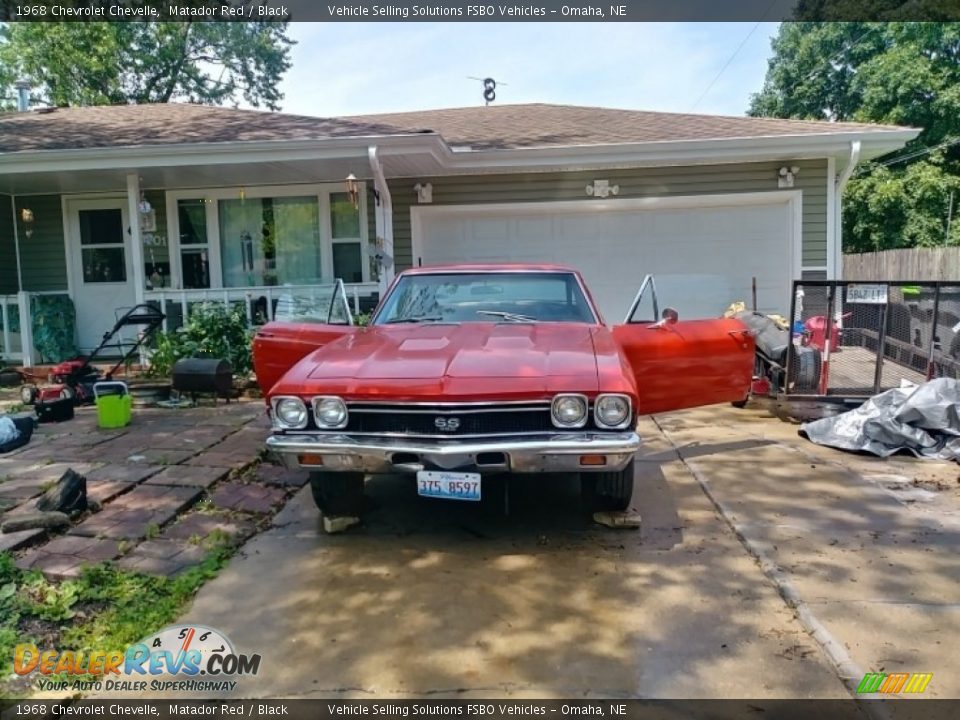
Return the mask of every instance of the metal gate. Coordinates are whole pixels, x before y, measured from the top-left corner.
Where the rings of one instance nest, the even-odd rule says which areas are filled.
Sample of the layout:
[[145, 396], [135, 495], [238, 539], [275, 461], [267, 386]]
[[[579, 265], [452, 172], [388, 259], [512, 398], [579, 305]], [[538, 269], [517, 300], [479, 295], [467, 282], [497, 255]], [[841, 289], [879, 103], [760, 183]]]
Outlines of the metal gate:
[[[791, 306], [791, 342], [788, 348], [785, 394], [791, 397], [824, 398], [865, 398], [900, 385], [902, 380], [918, 383], [937, 377], [960, 378], [960, 282], [910, 281], [859, 282], [806, 280], [794, 282]], [[803, 387], [791, 375], [798, 375], [798, 347], [803, 345], [820, 350], [820, 370], [817, 388]]]

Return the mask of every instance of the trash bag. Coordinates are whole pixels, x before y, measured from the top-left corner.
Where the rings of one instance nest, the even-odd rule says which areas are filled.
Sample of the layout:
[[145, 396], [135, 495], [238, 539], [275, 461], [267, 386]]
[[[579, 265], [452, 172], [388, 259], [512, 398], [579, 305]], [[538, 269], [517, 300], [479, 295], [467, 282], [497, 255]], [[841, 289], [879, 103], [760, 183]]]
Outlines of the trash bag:
[[901, 451], [908, 451], [919, 457], [960, 460], [960, 381], [950, 378], [939, 378], [919, 385], [908, 384], [876, 395], [859, 407], [836, 416], [824, 418], [803, 424], [799, 433], [816, 444], [852, 451], [865, 451], [884, 458]]
[[[30, 440], [35, 427], [35, 422], [33, 418], [28, 416], [20, 416], [18, 417], [0, 417], [0, 454], [10, 452], [19, 448], [27, 444]], [[10, 425], [12, 425], [17, 434], [12, 434], [9, 429]]]
[[0, 417], [0, 444], [4, 444], [15, 440], [20, 436], [20, 431], [10, 418], [6, 417]]

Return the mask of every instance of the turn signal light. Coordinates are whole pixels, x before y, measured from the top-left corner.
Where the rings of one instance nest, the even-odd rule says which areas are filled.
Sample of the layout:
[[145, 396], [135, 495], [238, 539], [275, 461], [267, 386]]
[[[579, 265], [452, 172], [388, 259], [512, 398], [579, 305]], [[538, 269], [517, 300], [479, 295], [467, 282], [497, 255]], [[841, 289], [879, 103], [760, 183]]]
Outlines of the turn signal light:
[[582, 455], [580, 458], [580, 465], [585, 466], [601, 466], [606, 465], [606, 456], [602, 455]]
[[323, 456], [318, 454], [303, 454], [298, 456], [298, 461], [301, 466], [323, 466]]

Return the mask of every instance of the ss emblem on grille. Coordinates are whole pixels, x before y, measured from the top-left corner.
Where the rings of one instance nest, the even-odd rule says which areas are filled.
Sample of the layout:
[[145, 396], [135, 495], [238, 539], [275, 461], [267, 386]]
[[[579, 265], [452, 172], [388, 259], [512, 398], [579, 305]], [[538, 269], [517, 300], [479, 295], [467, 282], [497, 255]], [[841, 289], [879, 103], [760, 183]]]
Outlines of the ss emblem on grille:
[[435, 417], [434, 424], [437, 429], [444, 432], [455, 432], [460, 426], [460, 419], [454, 417], [450, 418], [440, 417]]

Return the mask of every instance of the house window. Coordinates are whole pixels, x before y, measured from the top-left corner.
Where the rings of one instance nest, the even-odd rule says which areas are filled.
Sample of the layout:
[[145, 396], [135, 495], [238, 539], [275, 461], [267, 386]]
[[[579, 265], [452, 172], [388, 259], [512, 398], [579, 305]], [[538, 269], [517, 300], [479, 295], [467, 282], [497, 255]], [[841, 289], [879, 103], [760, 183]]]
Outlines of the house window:
[[318, 205], [316, 196], [294, 197], [234, 198], [218, 201], [220, 247], [223, 286], [230, 287], [317, 283], [321, 277], [321, 255]]
[[330, 219], [332, 240], [333, 276], [347, 283], [363, 282], [363, 253], [360, 210], [354, 204], [347, 193], [335, 192], [330, 194]]
[[328, 183], [311, 185], [263, 186], [175, 191], [167, 192], [167, 210], [171, 258], [175, 261], [173, 287], [187, 289], [248, 288], [252, 287], [328, 283], [336, 278], [348, 283], [363, 283], [377, 277], [379, 267], [374, 256], [366, 251], [368, 230], [366, 197], [362, 190], [357, 207], [341, 184]]
[[81, 256], [83, 271], [83, 282], [88, 283], [117, 283], [126, 282], [126, 266], [124, 246], [124, 231], [121, 211], [116, 209], [98, 209], [96, 210], [81, 210], [78, 214], [80, 230]]
[[207, 234], [206, 211], [206, 202], [202, 199], [184, 199], [177, 202], [179, 229], [180, 254], [183, 288], [187, 289], [210, 288], [209, 251], [209, 242]]

